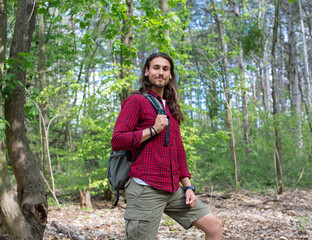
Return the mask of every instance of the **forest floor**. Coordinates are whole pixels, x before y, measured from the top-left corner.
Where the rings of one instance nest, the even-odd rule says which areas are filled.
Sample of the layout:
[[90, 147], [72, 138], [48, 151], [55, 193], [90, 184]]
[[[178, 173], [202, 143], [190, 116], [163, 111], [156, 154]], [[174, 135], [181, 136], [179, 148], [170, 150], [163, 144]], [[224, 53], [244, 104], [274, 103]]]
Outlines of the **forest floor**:
[[[267, 239], [271, 240], [276, 239], [284, 240], [297, 239], [312, 239], [312, 190], [302, 191], [286, 192], [282, 195], [277, 195], [273, 192], [258, 193], [243, 191], [238, 193], [237, 198], [237, 211], [234, 193], [226, 193], [202, 194], [197, 196], [223, 221], [223, 233], [224, 239], [242, 240], [257, 239]], [[48, 223], [44, 237], [45, 240], [64, 239], [89, 239], [100, 240], [105, 239], [116, 240], [123, 239], [124, 235], [124, 223], [123, 216], [125, 209], [125, 205], [123, 200], [119, 201], [119, 205], [116, 209], [111, 207], [112, 203], [96, 200], [92, 202], [93, 206], [93, 210], [81, 210], [78, 204], [63, 204], [61, 208], [53, 206], [49, 207]], [[179, 239], [183, 240], [200, 239], [204, 239], [203, 233], [194, 227], [187, 231], [167, 216], [164, 213], [157, 238], [159, 240], [168, 240]]]

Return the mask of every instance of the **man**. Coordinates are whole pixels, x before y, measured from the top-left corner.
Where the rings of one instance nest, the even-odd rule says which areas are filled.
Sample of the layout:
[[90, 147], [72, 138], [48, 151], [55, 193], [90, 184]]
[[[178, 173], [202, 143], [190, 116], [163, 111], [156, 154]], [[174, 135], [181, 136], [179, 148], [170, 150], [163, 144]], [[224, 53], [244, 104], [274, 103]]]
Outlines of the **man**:
[[[191, 185], [191, 175], [188, 170], [186, 156], [181, 137], [179, 125], [184, 118], [177, 100], [177, 91], [173, 61], [169, 56], [163, 53], [154, 53], [147, 60], [142, 70], [140, 82], [142, 87], [123, 103], [121, 111], [116, 123], [112, 139], [112, 147], [114, 151], [123, 150], [132, 150], [132, 156], [136, 155], [140, 147], [146, 141], [150, 140], [143, 148], [135, 161], [131, 165], [129, 174], [130, 178], [125, 187], [127, 206], [124, 217], [126, 221], [126, 234], [125, 239], [142, 239], [147, 240], [156, 238], [163, 211], [186, 229], [195, 226], [204, 231], [206, 235], [205, 239], [222, 240], [222, 225], [220, 221], [195, 195], [195, 187]], [[167, 115], [158, 115], [153, 107], [141, 93], [149, 93], [155, 96], [165, 109]], [[169, 124], [169, 142], [165, 142]], [[180, 182], [184, 186], [180, 188]]]

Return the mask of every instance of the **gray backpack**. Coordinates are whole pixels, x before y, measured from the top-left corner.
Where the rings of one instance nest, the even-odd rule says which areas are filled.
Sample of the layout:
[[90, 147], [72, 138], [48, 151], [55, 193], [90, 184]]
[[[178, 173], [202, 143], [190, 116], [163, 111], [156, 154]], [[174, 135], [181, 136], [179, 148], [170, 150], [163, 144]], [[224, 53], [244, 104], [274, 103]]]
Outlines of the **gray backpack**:
[[[125, 189], [125, 185], [129, 178], [128, 173], [129, 175], [130, 167], [131, 163], [135, 161], [139, 155], [141, 151], [148, 142], [152, 140], [152, 137], [143, 143], [136, 155], [132, 160], [132, 155], [131, 151], [122, 150], [120, 151], [115, 151], [111, 150], [110, 156], [108, 162], [107, 177], [111, 186], [117, 191], [116, 200], [113, 206], [117, 206], [119, 199], [119, 191]], [[158, 114], [165, 114], [165, 112], [158, 100], [152, 95], [144, 92], [143, 96], [148, 99], [155, 109]], [[169, 133], [170, 121], [167, 127], [165, 143], [166, 147], [168, 145], [169, 137]], [[169, 118], [168, 116], [168, 120], [171, 120]]]

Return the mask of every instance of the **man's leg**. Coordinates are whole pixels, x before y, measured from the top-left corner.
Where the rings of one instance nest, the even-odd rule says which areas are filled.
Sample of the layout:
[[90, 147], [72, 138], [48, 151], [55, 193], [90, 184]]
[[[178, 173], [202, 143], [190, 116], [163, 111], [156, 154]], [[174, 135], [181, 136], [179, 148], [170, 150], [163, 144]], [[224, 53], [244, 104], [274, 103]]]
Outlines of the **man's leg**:
[[127, 207], [124, 215], [125, 221], [125, 240], [152, 240], [156, 239], [161, 218], [164, 209], [166, 204], [167, 195], [164, 191], [160, 191], [148, 186], [143, 186], [138, 184], [131, 178], [126, 185], [126, 191]]
[[185, 192], [180, 188], [176, 193], [172, 194], [168, 200], [168, 204], [165, 209], [164, 212], [175, 220], [183, 227], [186, 229], [192, 228], [190, 227], [195, 226], [203, 231], [206, 235], [206, 240], [222, 240], [222, 225], [220, 220], [216, 216], [212, 214], [207, 206], [197, 198], [195, 205], [191, 209], [185, 202]]
[[222, 240], [222, 224], [221, 222], [214, 214], [210, 213], [203, 217], [193, 222], [192, 225], [195, 226], [205, 232], [206, 235], [205, 240]]

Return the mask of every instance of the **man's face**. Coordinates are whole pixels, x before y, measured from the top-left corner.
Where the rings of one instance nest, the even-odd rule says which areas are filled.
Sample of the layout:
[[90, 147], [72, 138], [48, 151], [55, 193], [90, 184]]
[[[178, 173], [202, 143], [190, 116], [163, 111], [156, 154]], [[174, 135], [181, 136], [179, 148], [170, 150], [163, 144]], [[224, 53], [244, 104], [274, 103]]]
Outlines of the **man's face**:
[[171, 77], [170, 67], [170, 63], [167, 59], [160, 57], [158, 57], [153, 59], [150, 63], [150, 68], [145, 70], [145, 76], [148, 76], [149, 80], [152, 85], [153, 86], [159, 88], [163, 88], [168, 84]]

